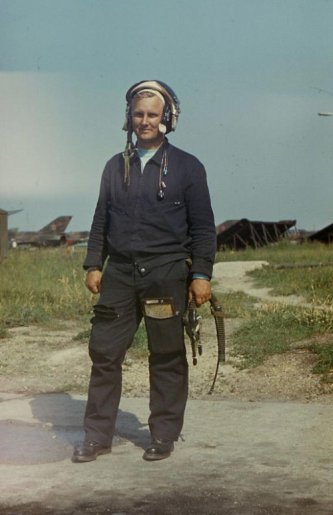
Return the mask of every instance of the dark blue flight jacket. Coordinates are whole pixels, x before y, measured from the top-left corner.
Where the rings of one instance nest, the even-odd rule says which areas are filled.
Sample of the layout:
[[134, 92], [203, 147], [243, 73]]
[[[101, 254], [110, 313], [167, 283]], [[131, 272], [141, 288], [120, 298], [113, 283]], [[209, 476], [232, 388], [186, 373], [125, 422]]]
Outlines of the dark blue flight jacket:
[[166, 141], [168, 156], [168, 170], [166, 175], [162, 175], [162, 180], [165, 184], [163, 200], [158, 199], [160, 169], [163, 151], [162, 145], [146, 165], [142, 174], [140, 159], [135, 151], [132, 157], [130, 171], [130, 185], [124, 184], [124, 157], [120, 152], [107, 162], [102, 177], [99, 197], [93, 220], [89, 239], [87, 256], [83, 268], [98, 267], [102, 268], [105, 260], [108, 256], [110, 261], [121, 263], [135, 263], [140, 267], [148, 269], [182, 259], [192, 258], [191, 273], [201, 273], [211, 277], [216, 247], [216, 237], [214, 220], [204, 167], [197, 158], [173, 146]]

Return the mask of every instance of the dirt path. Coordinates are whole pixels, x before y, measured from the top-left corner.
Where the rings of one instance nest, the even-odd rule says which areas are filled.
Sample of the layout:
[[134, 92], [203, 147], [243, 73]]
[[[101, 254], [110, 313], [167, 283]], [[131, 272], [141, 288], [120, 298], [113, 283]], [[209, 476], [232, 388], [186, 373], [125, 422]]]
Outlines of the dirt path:
[[254, 281], [247, 273], [269, 264], [265, 261], [245, 261], [243, 262], [237, 262], [217, 263], [214, 267], [214, 278], [218, 283], [218, 287], [219, 291], [230, 291], [232, 292], [241, 291], [262, 301], [275, 302], [279, 302], [290, 305], [303, 305], [311, 306], [305, 303], [305, 299], [301, 296], [292, 295], [288, 296], [274, 296], [273, 298], [271, 294], [272, 288], [260, 288], [256, 287]]

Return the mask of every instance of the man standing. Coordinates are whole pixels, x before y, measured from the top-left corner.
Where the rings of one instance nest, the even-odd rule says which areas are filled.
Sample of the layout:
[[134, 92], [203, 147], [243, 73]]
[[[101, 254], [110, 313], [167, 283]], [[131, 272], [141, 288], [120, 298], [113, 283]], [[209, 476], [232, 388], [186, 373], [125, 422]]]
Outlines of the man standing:
[[[85, 462], [94, 460], [100, 455], [110, 452], [121, 393], [122, 363], [141, 321], [144, 316], [148, 336], [150, 389], [150, 410], [149, 425], [152, 441], [142, 457], [146, 460], [157, 460], [167, 458], [173, 450], [182, 428], [188, 392], [188, 369], [184, 340], [183, 316], [186, 311], [188, 300], [194, 299], [197, 306], [204, 304], [211, 296], [210, 286], [216, 241], [214, 221], [204, 167], [195, 157], [171, 145], [164, 135], [175, 130], [180, 111], [178, 99], [172, 89], [160, 81], [143, 81], [131, 87], [126, 96], [127, 103], [126, 118], [123, 129], [127, 131], [127, 142], [124, 154], [117, 154], [107, 163], [103, 173], [99, 197], [92, 224], [84, 267], [87, 271], [86, 286], [94, 294], [101, 293], [94, 310], [89, 350], [92, 366], [84, 423], [85, 439], [74, 451], [73, 462]], [[137, 139], [136, 147], [132, 143], [133, 131]], [[107, 263], [102, 276], [102, 268], [107, 258]]]

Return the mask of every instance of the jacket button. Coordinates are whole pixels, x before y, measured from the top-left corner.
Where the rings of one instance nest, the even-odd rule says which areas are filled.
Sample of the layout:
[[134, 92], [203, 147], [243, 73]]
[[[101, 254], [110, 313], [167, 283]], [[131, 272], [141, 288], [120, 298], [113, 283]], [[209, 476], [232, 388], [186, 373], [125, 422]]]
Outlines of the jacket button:
[[144, 274], [146, 270], [145, 268], [142, 268], [141, 267], [140, 272]]

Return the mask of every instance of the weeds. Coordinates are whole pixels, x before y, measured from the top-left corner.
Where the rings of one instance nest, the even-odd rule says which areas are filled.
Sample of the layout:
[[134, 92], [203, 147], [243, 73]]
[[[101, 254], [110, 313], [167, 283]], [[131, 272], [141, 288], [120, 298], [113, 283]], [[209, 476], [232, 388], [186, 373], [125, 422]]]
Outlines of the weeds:
[[308, 347], [311, 351], [318, 355], [319, 355], [319, 359], [316, 365], [313, 369], [313, 373], [323, 374], [323, 381], [326, 382], [333, 383], [333, 377], [332, 373], [333, 367], [333, 344], [325, 345], [313, 344]]
[[304, 297], [307, 302], [311, 302], [315, 305], [332, 305], [333, 279], [333, 267], [316, 267], [288, 269], [277, 269], [270, 267], [265, 267], [252, 271], [249, 275], [254, 278], [257, 286], [263, 286], [272, 288], [272, 295], [300, 295]]
[[254, 279], [257, 286], [272, 288], [272, 295], [300, 295], [315, 305], [332, 305], [333, 299], [333, 266], [313, 267], [276, 269], [273, 265], [285, 263], [312, 264], [333, 263], [332, 246], [324, 245], [317, 242], [312, 243], [294, 244], [287, 241], [281, 241], [280, 243], [272, 244], [256, 250], [251, 248], [245, 250], [218, 252], [216, 256], [216, 262], [235, 261], [263, 260], [268, 262], [270, 266], [266, 266], [248, 273]]
[[[290, 344], [297, 341], [310, 337], [314, 334], [332, 332], [333, 328], [333, 312], [329, 311], [314, 309], [308, 309], [288, 306], [283, 304], [272, 303], [259, 310], [247, 313], [247, 319], [244, 324], [237, 332], [233, 340], [234, 344], [234, 352], [243, 356], [242, 368], [258, 366], [263, 363], [266, 357], [275, 354], [285, 352], [290, 349]], [[333, 347], [326, 346], [326, 363], [333, 363]], [[316, 347], [319, 353], [318, 345]]]
[[215, 262], [242, 261], [251, 261], [264, 260], [271, 264], [294, 263], [325, 263], [333, 261], [332, 254], [332, 247], [318, 242], [292, 243], [288, 240], [284, 240], [257, 249], [249, 248], [242, 250], [234, 251], [230, 250], [221, 252], [217, 252]]
[[0, 287], [0, 328], [36, 324], [55, 318], [68, 319], [88, 317], [94, 302], [94, 297], [88, 294], [83, 283], [85, 275], [82, 266], [84, 255], [82, 249], [77, 249], [73, 252], [62, 248], [55, 249], [38, 249], [33, 252], [26, 251], [10, 251], [8, 259], [1, 262], [0, 269], [1, 276]]
[[9, 337], [9, 333], [7, 329], [5, 327], [1, 327], [0, 325], [0, 339], [4, 339]]
[[[249, 310], [253, 309], [253, 305], [258, 300], [242, 292], [238, 292], [222, 293], [217, 291], [216, 295], [221, 304], [222, 308], [224, 312], [225, 318], [244, 318]], [[200, 314], [204, 308], [208, 310], [208, 303], [201, 308], [200, 309]]]

